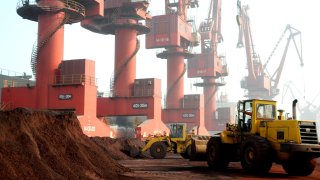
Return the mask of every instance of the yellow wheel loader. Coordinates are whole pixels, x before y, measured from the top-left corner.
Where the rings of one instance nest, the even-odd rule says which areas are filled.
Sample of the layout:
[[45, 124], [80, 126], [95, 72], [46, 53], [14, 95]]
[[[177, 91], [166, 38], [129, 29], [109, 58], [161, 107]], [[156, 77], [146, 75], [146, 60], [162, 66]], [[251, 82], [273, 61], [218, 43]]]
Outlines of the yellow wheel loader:
[[210, 168], [215, 169], [224, 169], [228, 167], [229, 162], [235, 162], [240, 161], [243, 169], [248, 172], [256, 174], [264, 174], [268, 173], [273, 163], [281, 164], [283, 168], [289, 175], [306, 176], [311, 174], [315, 168], [316, 164], [316, 158], [320, 156], [320, 147], [317, 135], [316, 125], [315, 121], [307, 120], [297, 120], [296, 115], [296, 106], [297, 100], [293, 101], [293, 108], [292, 117], [284, 117], [284, 110], [278, 110], [278, 115], [277, 117], [276, 101], [260, 100], [249, 100], [239, 101], [237, 107], [237, 124], [227, 124], [226, 130], [211, 138], [208, 143], [206, 152], [207, 156], [207, 163]]
[[187, 134], [186, 128], [186, 124], [182, 123], [175, 124], [170, 124], [170, 132], [169, 136], [167, 135], [156, 136], [152, 137], [148, 137], [146, 141], [146, 145], [141, 149], [141, 152], [145, 152], [149, 150], [152, 157], [156, 159], [161, 159], [165, 158], [167, 152], [171, 152], [180, 154], [184, 158], [194, 160], [200, 159], [200, 157], [205, 156], [207, 143], [211, 136], [203, 136], [191, 134]]

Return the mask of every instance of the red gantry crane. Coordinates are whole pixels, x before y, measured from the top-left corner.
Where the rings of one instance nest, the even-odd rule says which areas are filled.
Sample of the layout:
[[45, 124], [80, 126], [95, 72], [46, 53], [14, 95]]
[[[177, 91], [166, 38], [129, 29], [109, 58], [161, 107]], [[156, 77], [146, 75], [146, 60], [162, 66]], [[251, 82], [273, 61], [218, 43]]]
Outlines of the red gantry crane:
[[[238, 9], [237, 22], [239, 26], [239, 37], [237, 47], [240, 48], [245, 46], [247, 59], [247, 64], [248, 74], [241, 82], [241, 88], [246, 90], [245, 96], [250, 99], [256, 98], [267, 99], [272, 99], [279, 94], [279, 90], [278, 86], [281, 75], [283, 70], [286, 57], [290, 43], [293, 42], [302, 66], [303, 66], [302, 53], [302, 49], [301, 38], [300, 41], [300, 51], [295, 39], [296, 36], [301, 35], [300, 31], [288, 25], [285, 29], [265, 64], [262, 63], [259, 56], [255, 51], [253, 41], [250, 24], [250, 19], [247, 12], [248, 8], [248, 5], [242, 6], [242, 8], [238, 0]], [[276, 69], [274, 73], [270, 76], [266, 68], [271, 58], [284, 36], [288, 31], [289, 34], [286, 45], [279, 65]]]
[[[17, 6], [17, 14], [25, 19], [37, 22], [38, 28], [38, 36], [31, 55], [31, 67], [36, 80], [36, 85], [27, 84], [18, 86], [12, 86], [4, 88], [2, 92], [2, 102], [10, 103], [11, 108], [22, 107], [34, 109], [47, 109], [61, 111], [75, 111], [84, 133], [89, 136], [109, 136], [109, 126], [96, 117], [96, 98], [97, 88], [95, 80], [95, 65], [94, 61], [86, 59], [63, 60], [64, 48], [64, 30], [65, 24], [72, 24], [77, 23], [88, 17], [101, 17], [104, 13], [103, 8], [104, 4], [104, 0], [19, 0]], [[81, 37], [77, 43], [81, 43]]]
[[[221, 130], [225, 128], [225, 123], [219, 123], [218, 118], [216, 118], [217, 107], [216, 106], [216, 93], [219, 86], [225, 85], [223, 78], [228, 75], [227, 69], [227, 65], [223, 56], [219, 56], [217, 48], [219, 43], [223, 41], [223, 38], [221, 32], [221, 0], [211, 0], [209, 7], [208, 15], [207, 19], [200, 24], [199, 30], [201, 38], [201, 53], [196, 55], [195, 57], [188, 60], [188, 77], [193, 78], [202, 77], [203, 82], [194, 84], [197, 86], [203, 87], [203, 91], [205, 103], [205, 125], [207, 129], [211, 131], [216, 130]], [[222, 119], [224, 114], [229, 114], [224, 110], [225, 112], [221, 111], [219, 118]], [[224, 117], [225, 120], [230, 118]], [[218, 125], [221, 124], [221, 127]]]
[[116, 136], [122, 136], [122, 129], [130, 129], [125, 134], [129, 133], [138, 138], [151, 134], [155, 134], [159, 132], [163, 134], [163, 131], [169, 132], [169, 130], [161, 120], [161, 81], [155, 78], [141, 79], [136, 79], [136, 56], [140, 47], [140, 43], [136, 36], [146, 34], [150, 31], [151, 28], [141, 22], [152, 18], [148, 11], [150, 0], [106, 0], [104, 8], [104, 17], [90, 17], [81, 22], [82, 27], [96, 33], [115, 36], [115, 48], [114, 71], [110, 86], [111, 93], [106, 96], [98, 97], [97, 104], [97, 111], [98, 117], [108, 118], [109, 120], [114, 119], [114, 125], [119, 127], [116, 131]]
[[204, 135], [208, 133], [204, 127], [203, 106], [203, 96], [199, 95], [184, 95], [184, 75], [187, 69], [184, 60], [195, 55], [190, 50], [195, 43], [197, 37], [188, 18], [188, 13], [189, 9], [198, 7], [198, 0], [165, 0], [165, 14], [163, 15], [154, 16], [151, 20], [147, 22], [151, 27], [151, 32], [146, 35], [146, 49], [165, 48], [165, 50], [157, 54], [157, 58], [166, 59], [167, 61], [167, 89], [165, 101], [165, 108], [162, 112], [163, 116], [163, 121], [168, 124], [178, 122], [187, 124], [187, 129], [189, 130], [194, 129], [196, 133]]

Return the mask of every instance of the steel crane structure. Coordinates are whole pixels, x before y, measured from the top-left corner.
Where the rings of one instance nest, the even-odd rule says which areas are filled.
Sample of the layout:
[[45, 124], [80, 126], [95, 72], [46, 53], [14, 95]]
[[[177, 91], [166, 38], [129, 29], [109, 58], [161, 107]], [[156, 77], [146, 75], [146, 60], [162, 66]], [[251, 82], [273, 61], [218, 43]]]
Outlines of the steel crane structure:
[[192, 58], [188, 59], [188, 77], [193, 78], [202, 77], [203, 82], [194, 84], [197, 86], [203, 87], [203, 91], [205, 103], [205, 125], [207, 129], [211, 131], [216, 130], [221, 130], [225, 128], [225, 119], [226, 121], [230, 120], [226, 115], [231, 113], [227, 113], [229, 109], [220, 109], [221, 111], [219, 114], [220, 121], [216, 116], [217, 109], [216, 104], [216, 93], [219, 86], [225, 85], [223, 78], [228, 75], [227, 66], [225, 61], [224, 56], [219, 56], [217, 48], [219, 43], [223, 41], [223, 38], [221, 32], [221, 0], [211, 0], [209, 7], [208, 16], [206, 20], [200, 23], [199, 30], [201, 38], [201, 53]]
[[36, 80], [36, 85], [34, 86], [27, 84], [17, 86], [13, 81], [10, 86], [3, 88], [2, 95], [2, 102], [10, 103], [12, 109], [18, 107], [24, 107], [34, 109], [46, 109], [64, 111], [75, 111], [82, 127], [84, 133], [90, 136], [109, 136], [109, 126], [96, 117], [96, 98], [97, 88], [95, 80], [95, 66], [94, 61], [86, 59], [79, 59], [63, 61], [64, 43], [64, 25], [76, 23], [91, 16], [100, 17], [104, 14], [103, 8], [104, 4], [104, 0], [37, 0], [33, 1], [25, 0], [18, 0], [17, 13], [21, 17], [38, 23], [38, 36], [31, 55], [31, 67]]
[[199, 95], [184, 95], [184, 75], [187, 69], [183, 59], [193, 57], [195, 55], [189, 49], [196, 43], [197, 39], [195, 39], [196, 35], [188, 18], [188, 13], [189, 9], [198, 7], [198, 0], [165, 0], [165, 14], [163, 15], [154, 16], [151, 21], [147, 21], [151, 28], [151, 32], [146, 35], [146, 49], [165, 48], [165, 50], [157, 54], [157, 58], [166, 59], [167, 61], [167, 89], [165, 101], [165, 108], [162, 112], [163, 116], [163, 122], [170, 123], [182, 122], [187, 124], [187, 129], [189, 130], [193, 129], [197, 132], [204, 135], [208, 133], [204, 126], [203, 107], [203, 96]]
[[[255, 98], [268, 99], [272, 99], [279, 94], [279, 90], [278, 86], [281, 75], [283, 70], [286, 57], [290, 43], [293, 42], [302, 66], [303, 66], [302, 52], [302, 48], [301, 39], [300, 40], [300, 51], [295, 39], [296, 36], [301, 35], [300, 31], [294, 28], [289, 25], [286, 26], [285, 31], [281, 35], [281, 36], [268, 59], [264, 65], [259, 56], [255, 51], [253, 41], [250, 24], [250, 19], [247, 12], [248, 8], [248, 5], [242, 6], [242, 8], [239, 2], [238, 9], [237, 22], [239, 26], [239, 37], [237, 47], [241, 48], [245, 46], [246, 51], [247, 63], [248, 75], [241, 80], [241, 88], [245, 89], [245, 97], [250, 99]], [[266, 68], [271, 58], [284, 36], [288, 31], [289, 34], [286, 45], [280, 62], [274, 73], [270, 75]]]
[[148, 11], [150, 0], [110, 0], [105, 1], [104, 12], [104, 17], [94, 17], [88, 18], [81, 22], [82, 27], [96, 33], [115, 36], [115, 48], [114, 71], [110, 86], [110, 93], [102, 97], [98, 97], [97, 104], [97, 111], [98, 117], [113, 118], [116, 126], [121, 126], [126, 123], [125, 129], [130, 129], [137, 138], [164, 131], [169, 132], [169, 130], [161, 120], [161, 81], [155, 78], [143, 79], [136, 79], [136, 55], [140, 47], [140, 43], [136, 36], [148, 33], [151, 28], [141, 22], [152, 18]]

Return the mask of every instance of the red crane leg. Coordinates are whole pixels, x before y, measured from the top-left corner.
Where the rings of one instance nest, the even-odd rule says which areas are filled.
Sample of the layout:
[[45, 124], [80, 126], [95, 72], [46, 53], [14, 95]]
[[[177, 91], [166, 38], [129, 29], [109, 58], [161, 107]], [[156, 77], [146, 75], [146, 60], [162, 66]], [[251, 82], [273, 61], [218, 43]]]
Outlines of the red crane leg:
[[[216, 90], [216, 86], [212, 85], [208, 85], [210, 86], [204, 86], [204, 90], [205, 108], [205, 126], [207, 130], [214, 130], [215, 123], [213, 122], [217, 119], [215, 117], [216, 107], [216, 94], [215, 96]], [[205, 79], [204, 82], [210, 84], [212, 80], [214, 83], [214, 79]]]
[[184, 79], [185, 78], [181, 77], [184, 73], [185, 69], [184, 64], [184, 56], [180, 55], [169, 56], [167, 63], [167, 108], [171, 109], [180, 108], [182, 103], [181, 100], [183, 99], [184, 93]]
[[[64, 30], [63, 26], [58, 30], [54, 34], [43, 47], [44, 48], [39, 49], [37, 64], [37, 72], [36, 83], [37, 101], [36, 106], [40, 109], [48, 109], [49, 91], [49, 87], [54, 81], [56, 69], [57, 69], [63, 58], [64, 42]], [[45, 36], [47, 36], [48, 32], [53, 30], [58, 27], [63, 20], [65, 15], [63, 12], [55, 14], [43, 14], [38, 17], [38, 47], [41, 42]]]
[[121, 29], [116, 29], [115, 38], [115, 77], [114, 75], [115, 91], [116, 95], [122, 97], [128, 97], [132, 96], [131, 91], [134, 81], [136, 77], [136, 58], [135, 54], [134, 56], [132, 55], [136, 52], [137, 44], [137, 31], [133, 29]]

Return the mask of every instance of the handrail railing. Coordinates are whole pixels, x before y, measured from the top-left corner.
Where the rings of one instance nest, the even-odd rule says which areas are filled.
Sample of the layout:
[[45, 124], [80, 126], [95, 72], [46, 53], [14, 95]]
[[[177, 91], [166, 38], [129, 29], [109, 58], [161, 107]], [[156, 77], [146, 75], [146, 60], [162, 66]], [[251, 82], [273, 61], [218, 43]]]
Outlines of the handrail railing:
[[35, 86], [35, 82], [33, 81], [28, 81], [30, 80], [26, 81], [27, 80], [23, 81], [23, 79], [19, 80], [15, 79], [13, 80], [3, 80], [2, 88], [20, 87], [31, 87]]
[[25, 72], [23, 73], [18, 72], [10, 70], [0, 68], [0, 75], [8, 76], [13, 77], [15, 77], [23, 79], [30, 79], [31, 77], [31, 75], [27, 75]]
[[73, 85], [77, 84], [86, 85], [84, 84], [91, 85], [96, 85], [96, 80], [94, 76], [90, 76], [83, 74], [74, 74], [70, 75], [57, 75], [54, 80], [54, 85]]

